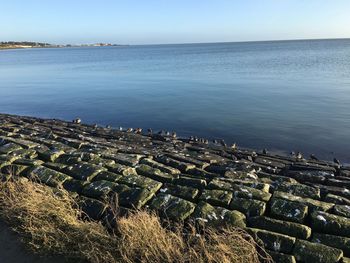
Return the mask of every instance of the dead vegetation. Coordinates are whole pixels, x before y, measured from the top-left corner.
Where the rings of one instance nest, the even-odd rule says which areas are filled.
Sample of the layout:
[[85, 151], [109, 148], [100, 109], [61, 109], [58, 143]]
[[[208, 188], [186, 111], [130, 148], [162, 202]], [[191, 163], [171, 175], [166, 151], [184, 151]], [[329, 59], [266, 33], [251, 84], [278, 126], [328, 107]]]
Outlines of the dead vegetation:
[[111, 234], [101, 223], [88, 220], [82, 220], [82, 213], [77, 207], [75, 200], [65, 190], [58, 190], [20, 178], [20, 180], [13, 180], [0, 183], [0, 215], [23, 237], [23, 241], [36, 253], [48, 255], [62, 255], [66, 258], [96, 263], [108, 262], [112, 263], [117, 262], [140, 262], [144, 263], [165, 262], [183, 263], [188, 262], [202, 263], [207, 262], [217, 263], [242, 262], [258, 262], [262, 259], [266, 262], [271, 262], [268, 256], [263, 256], [257, 252], [257, 245], [250, 236], [241, 230], [233, 228], [227, 228], [219, 230], [211, 229], [205, 229], [200, 235], [192, 224], [185, 229], [181, 224], [169, 229], [164, 227], [156, 214], [144, 211], [136, 211], [126, 217], [117, 218], [115, 233]]

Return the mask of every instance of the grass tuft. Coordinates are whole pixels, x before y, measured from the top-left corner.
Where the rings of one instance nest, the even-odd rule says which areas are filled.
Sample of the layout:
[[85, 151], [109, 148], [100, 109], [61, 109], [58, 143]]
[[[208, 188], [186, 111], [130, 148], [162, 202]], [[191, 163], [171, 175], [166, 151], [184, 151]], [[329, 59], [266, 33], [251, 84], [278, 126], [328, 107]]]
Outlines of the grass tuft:
[[194, 226], [190, 225], [185, 228], [181, 225], [173, 225], [171, 230], [163, 226], [157, 214], [145, 211], [136, 211], [125, 217], [118, 217], [116, 223], [116, 230], [112, 235], [101, 223], [90, 220], [82, 220], [83, 216], [81, 210], [77, 209], [76, 202], [67, 191], [55, 189], [29, 181], [24, 178], [18, 179], [0, 183], [0, 211], [2, 218], [8, 222], [21, 236], [25, 244], [36, 253], [47, 255], [61, 255], [67, 258], [95, 263], [138, 262], [146, 263], [163, 262], [183, 263], [188, 262], [201, 263], [207, 262], [211, 263], [242, 262], [252, 263], [259, 262], [263, 258], [265, 262], [271, 262], [269, 257], [262, 257], [257, 250], [257, 245], [250, 236], [242, 230], [234, 228], [227, 228], [219, 230], [209, 228], [203, 230], [199, 235]]

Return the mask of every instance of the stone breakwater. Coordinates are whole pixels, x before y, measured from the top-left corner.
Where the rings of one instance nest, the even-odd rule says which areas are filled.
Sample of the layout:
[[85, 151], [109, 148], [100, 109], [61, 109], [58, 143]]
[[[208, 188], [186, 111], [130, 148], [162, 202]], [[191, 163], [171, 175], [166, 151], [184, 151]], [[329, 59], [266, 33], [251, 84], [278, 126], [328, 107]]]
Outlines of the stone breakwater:
[[350, 220], [350, 168], [324, 161], [308, 160], [294, 156], [281, 156], [244, 149], [226, 147], [220, 144], [195, 142], [191, 140], [164, 135], [146, 135], [95, 126], [49, 119], [43, 119], [0, 114], [0, 180], [7, 180], [12, 176], [22, 176], [37, 180], [51, 187], [62, 187], [76, 195], [84, 212], [94, 219], [106, 221], [110, 215], [110, 211], [106, 208], [106, 201], [117, 194], [121, 210], [146, 208], [157, 211], [161, 216], [177, 221], [190, 220], [213, 226], [230, 225], [245, 228], [255, 239], [260, 240], [276, 262], [350, 262]]

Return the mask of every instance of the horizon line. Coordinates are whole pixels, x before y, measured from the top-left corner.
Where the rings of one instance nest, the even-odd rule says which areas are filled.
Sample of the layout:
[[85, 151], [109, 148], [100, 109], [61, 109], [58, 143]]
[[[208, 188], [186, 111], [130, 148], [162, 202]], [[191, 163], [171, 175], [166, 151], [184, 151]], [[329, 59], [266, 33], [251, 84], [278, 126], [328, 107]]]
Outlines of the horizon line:
[[350, 40], [350, 37], [340, 37], [338, 38], [307, 38], [285, 39], [279, 39], [257, 40], [252, 40], [230, 41], [224, 41], [202, 42], [194, 42], [172, 43], [155, 43], [133, 44], [125, 44], [100, 41], [89, 43], [69, 43], [61, 44], [53, 43], [49, 43], [46, 41], [16, 40], [12, 40], [0, 41], [1, 42], [26, 42], [43, 43], [47, 43], [51, 45], [91, 45], [95, 44], [100, 43], [124, 46], [142, 46], [163, 45], [180, 45], [201, 44], [214, 44], [235, 43], [246, 43], [267, 42], [278, 42], [299, 41], [313, 41], [320, 40], [318, 41], [327, 40]]

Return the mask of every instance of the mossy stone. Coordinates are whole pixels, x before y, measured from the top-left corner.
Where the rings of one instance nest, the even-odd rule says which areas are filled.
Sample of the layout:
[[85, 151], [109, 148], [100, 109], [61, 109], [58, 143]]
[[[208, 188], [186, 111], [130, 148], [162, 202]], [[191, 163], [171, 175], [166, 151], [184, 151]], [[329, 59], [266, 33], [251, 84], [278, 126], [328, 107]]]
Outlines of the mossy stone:
[[205, 202], [201, 201], [196, 207], [191, 217], [193, 217], [197, 223], [217, 227], [229, 226], [242, 227], [246, 227], [245, 220], [245, 215], [238, 211], [233, 211], [223, 208], [219, 207], [215, 207]]
[[281, 253], [276, 252], [269, 250], [267, 250], [267, 253], [271, 256], [274, 261], [274, 262], [279, 263], [296, 263], [296, 260], [294, 256], [292, 255]]
[[81, 162], [82, 163], [77, 163], [70, 166], [66, 167], [64, 171], [76, 179], [86, 181], [91, 181], [96, 175], [102, 171], [106, 170], [105, 168], [87, 163]]
[[123, 177], [122, 175], [114, 173], [107, 171], [103, 171], [99, 173], [93, 178], [93, 181], [105, 180], [107, 181], [114, 182], [114, 183], [118, 181], [121, 177]]
[[302, 197], [305, 197], [315, 199], [319, 199], [321, 198], [320, 193], [320, 189], [318, 188], [302, 184], [297, 184], [281, 183], [280, 185], [279, 183], [275, 189], [275, 191], [287, 192], [287, 193]]
[[199, 199], [208, 203], [215, 206], [228, 207], [232, 199], [233, 195], [233, 193], [225, 190], [212, 190], [204, 189]]
[[139, 175], [129, 174], [131, 175], [125, 175], [119, 178], [118, 182], [124, 184], [125, 184], [131, 187], [137, 187], [146, 189], [153, 193], [157, 192], [161, 187], [162, 185], [162, 183], [147, 177]]
[[83, 190], [82, 191], [82, 195], [89, 197], [100, 199], [98, 198], [104, 198], [115, 188], [116, 184], [112, 182], [103, 180], [99, 180], [101, 181], [95, 181], [84, 186]]
[[302, 239], [309, 239], [310, 236], [312, 231], [310, 227], [301, 224], [274, 219], [267, 217], [261, 216], [257, 216], [259, 217], [250, 217], [248, 220], [248, 225], [251, 227], [256, 228], [263, 229], [279, 233]]
[[153, 200], [150, 205], [151, 208], [156, 210], [160, 212], [160, 213], [163, 217], [179, 221], [183, 221], [191, 215], [195, 209], [195, 204], [192, 203], [183, 199], [167, 194], [159, 193]]
[[307, 205], [311, 210], [312, 211], [327, 211], [333, 208], [334, 204], [320, 201], [309, 198], [305, 198], [297, 196], [284, 192], [275, 191], [273, 195], [274, 198], [277, 198], [295, 202], [298, 202]]
[[334, 248], [324, 245], [303, 240], [297, 240], [294, 247], [293, 252], [295, 258], [299, 261], [305, 262], [322, 263], [333, 263], [338, 262], [343, 256], [342, 250]]
[[35, 180], [38, 180], [43, 183], [53, 187], [57, 187], [61, 185], [65, 180], [71, 179], [71, 177], [67, 175], [48, 168], [43, 166], [35, 166], [29, 170], [28, 174], [29, 178], [31, 178]]
[[287, 200], [276, 198], [272, 198], [270, 202], [270, 210], [271, 216], [281, 219], [289, 221], [291, 221], [299, 223], [303, 223], [304, 220], [308, 213], [308, 206], [304, 204], [296, 202], [292, 202]]
[[331, 214], [324, 212], [320, 211], [316, 211], [311, 214], [311, 223], [312, 229], [316, 231], [321, 233], [337, 235], [341, 236], [350, 237], [350, 220], [349, 218]]
[[199, 190], [196, 188], [185, 186], [169, 184], [165, 184], [160, 190], [161, 193], [171, 194], [171, 195], [179, 197], [190, 201], [194, 201], [198, 195], [199, 194]]
[[233, 210], [237, 210], [243, 213], [248, 217], [253, 216], [259, 216], [264, 214], [266, 209], [266, 203], [262, 201], [249, 199], [234, 197], [231, 202], [229, 207]]
[[313, 235], [312, 242], [317, 243], [319, 243], [336, 248], [341, 249], [346, 256], [350, 256], [350, 238], [332, 235], [326, 234], [317, 233], [313, 233]]
[[137, 173], [151, 178], [158, 181], [165, 183], [172, 183], [175, 178], [178, 178], [178, 175], [174, 175], [163, 172], [160, 169], [149, 166], [149, 165], [142, 164], [136, 167], [136, 169]]
[[253, 228], [246, 228], [247, 232], [251, 234], [255, 239], [256, 240], [261, 240], [263, 243], [265, 248], [266, 248], [273, 251], [278, 252], [290, 254], [292, 251], [293, 246], [296, 240], [296, 238], [270, 231]]

